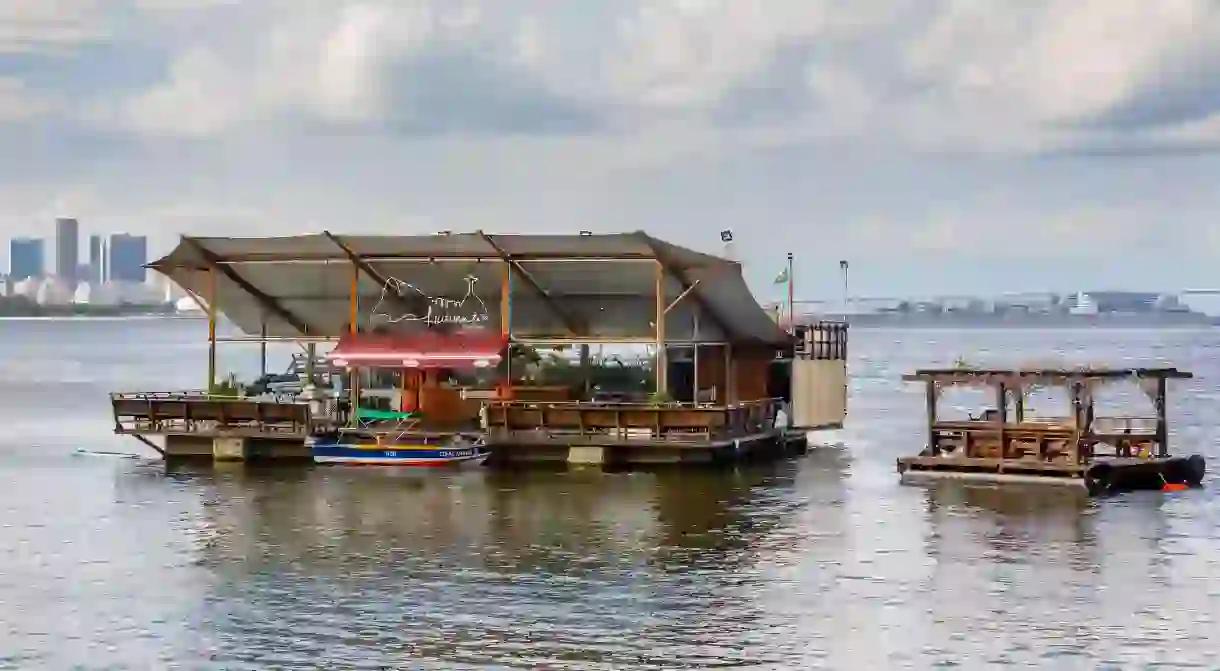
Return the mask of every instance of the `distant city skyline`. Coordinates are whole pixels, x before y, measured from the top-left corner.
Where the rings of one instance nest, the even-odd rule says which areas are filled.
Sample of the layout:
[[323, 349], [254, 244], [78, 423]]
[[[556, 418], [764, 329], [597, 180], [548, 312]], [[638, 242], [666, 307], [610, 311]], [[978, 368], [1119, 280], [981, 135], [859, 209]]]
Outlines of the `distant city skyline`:
[[[93, 233], [88, 236], [87, 258], [81, 258], [81, 227], [79, 219], [71, 217], [56, 217], [49, 237], [27, 236], [10, 238], [6, 246], [7, 254], [4, 276], [11, 280], [19, 281], [24, 279], [54, 277], [71, 286], [84, 282], [99, 284], [111, 281], [142, 283], [147, 282], [148, 237], [119, 232], [105, 234]], [[48, 250], [47, 240], [53, 243]]]

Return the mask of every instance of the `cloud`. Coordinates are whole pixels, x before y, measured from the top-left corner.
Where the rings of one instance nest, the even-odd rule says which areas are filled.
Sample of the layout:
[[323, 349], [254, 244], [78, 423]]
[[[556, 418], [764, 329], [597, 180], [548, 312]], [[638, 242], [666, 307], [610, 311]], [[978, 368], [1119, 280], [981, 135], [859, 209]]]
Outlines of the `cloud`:
[[560, 4], [517, 0], [18, 0], [0, 4], [0, 144], [22, 161], [0, 164], [0, 180], [23, 195], [0, 200], [4, 230], [28, 230], [65, 207], [95, 225], [147, 232], [284, 233], [316, 228], [383, 231], [483, 228], [502, 231], [653, 230], [679, 242], [705, 246], [721, 228], [735, 228], [744, 257], [765, 259], [777, 243], [809, 257], [885, 258], [886, 268], [901, 268], [913, 249], [951, 259], [1055, 257], [1065, 268], [1103, 248], [1156, 247], [1162, 253], [1206, 254], [1216, 200], [1203, 176], [1218, 168], [1220, 140], [1220, 8], [1209, 0], [984, 3], [971, 0], [599, 0]]
[[0, 4], [0, 56], [31, 53], [58, 54], [66, 53], [81, 45], [96, 42], [106, 38], [109, 34], [99, 0], [6, 0]]
[[522, 0], [477, 1], [167, 0], [17, 2], [0, 11], [11, 49], [60, 51], [104, 43], [140, 48], [144, 59], [162, 58], [161, 71], [88, 96], [83, 117], [99, 126], [154, 136], [206, 137], [258, 125], [319, 124], [338, 130], [426, 133], [634, 133], [678, 125], [706, 132], [802, 142], [847, 139], [915, 151], [1037, 152], [1110, 142], [1109, 136], [1142, 134], [1144, 143], [1220, 112], [1220, 89], [1212, 83], [1220, 54], [1220, 8], [1210, 0], [1030, 2], [1002, 6], [965, 0], [859, 0], [846, 5], [828, 0], [587, 0], [580, 8], [546, 7]]
[[54, 111], [56, 105], [50, 96], [30, 90], [23, 80], [17, 78], [0, 76], [0, 124], [7, 122], [19, 122], [39, 118]]

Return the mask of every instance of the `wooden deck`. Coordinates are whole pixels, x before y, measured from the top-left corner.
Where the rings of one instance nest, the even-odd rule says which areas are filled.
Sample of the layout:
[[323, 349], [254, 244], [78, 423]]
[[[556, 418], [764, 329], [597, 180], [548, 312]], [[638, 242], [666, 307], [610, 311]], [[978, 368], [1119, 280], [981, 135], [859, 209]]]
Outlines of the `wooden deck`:
[[[793, 439], [774, 424], [779, 401], [770, 399], [726, 406], [664, 405], [518, 401], [494, 401], [487, 404], [487, 428], [461, 427], [485, 435], [496, 462], [655, 463], [709, 462], [804, 450], [804, 442]], [[314, 429], [334, 426], [333, 418], [313, 418], [308, 404], [219, 397], [196, 391], [117, 394], [111, 394], [116, 434], [134, 436], [168, 457], [205, 458], [224, 450], [264, 459], [307, 459], [305, 440]], [[164, 447], [151, 441], [159, 437]]]
[[766, 400], [722, 406], [684, 404], [654, 405], [622, 403], [610, 403], [493, 401], [487, 405], [488, 440], [494, 443], [517, 441], [523, 437], [545, 436], [584, 443], [597, 442], [657, 442], [692, 445], [735, 440], [746, 436], [773, 432], [779, 400]]
[[218, 397], [200, 391], [113, 393], [111, 399], [116, 435], [181, 435], [205, 438], [221, 437], [265, 438], [303, 441], [314, 424], [308, 404]]
[[764, 400], [721, 406], [686, 404], [655, 405], [623, 403], [609, 403], [496, 401], [487, 405], [488, 444], [499, 461], [562, 461], [582, 463], [671, 463], [712, 462], [789, 452], [796, 443], [786, 439], [784, 429], [774, 427], [779, 400]]

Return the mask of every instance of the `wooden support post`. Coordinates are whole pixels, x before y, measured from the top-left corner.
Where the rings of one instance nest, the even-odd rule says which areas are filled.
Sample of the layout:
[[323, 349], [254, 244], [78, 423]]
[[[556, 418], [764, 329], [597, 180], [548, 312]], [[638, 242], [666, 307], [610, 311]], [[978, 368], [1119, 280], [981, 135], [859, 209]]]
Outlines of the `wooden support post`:
[[1156, 421], [1156, 432], [1157, 450], [1156, 455], [1161, 458], [1169, 457], [1167, 429], [1167, 378], [1160, 376], [1157, 380], [1157, 386], [1155, 399]]
[[580, 359], [580, 366], [582, 386], [582, 400], [589, 400], [591, 396], [592, 386], [592, 372], [590, 354], [590, 346], [587, 344], [581, 344], [579, 353]]
[[[356, 262], [358, 258], [352, 257], [352, 274], [349, 289], [349, 335], [356, 336], [359, 332], [359, 286], [360, 264]], [[358, 422], [359, 384], [359, 369], [351, 367], [348, 374], [349, 409], [348, 416], [350, 426], [356, 426]], [[312, 350], [309, 355], [312, 361], [314, 354]]]
[[997, 415], [996, 420], [997, 424], [1000, 456], [1001, 459], [1006, 459], [1008, 455], [1008, 449], [1007, 438], [1005, 432], [1005, 427], [1007, 416], [1007, 386], [1003, 383], [996, 384], [996, 405]]
[[[929, 379], [926, 383], [926, 407], [927, 435], [929, 454], [932, 456], [939, 456], [940, 452], [940, 447], [935, 427], [937, 420], [937, 395], [936, 384], [934, 380]], [[964, 456], [970, 456], [968, 453]]]
[[511, 361], [513, 352], [512, 347], [511, 325], [512, 321], [512, 287], [513, 267], [507, 260], [502, 263], [501, 296], [500, 314], [501, 318], [501, 335], [506, 348], [504, 363], [504, 375], [501, 381], [501, 392], [498, 399], [505, 402], [512, 399], [512, 372]]
[[693, 391], [692, 400], [695, 404], [699, 404], [699, 396], [701, 383], [699, 370], [700, 368], [700, 347], [697, 340], [693, 347], [692, 358], [692, 381]]
[[1073, 438], [1069, 447], [1069, 463], [1076, 464], [1080, 463], [1080, 447], [1085, 426], [1082, 395], [1083, 385], [1078, 382], [1072, 382], [1069, 386], [1071, 396], [1073, 427]]
[[500, 314], [501, 318], [501, 333], [503, 338], [507, 341], [511, 336], [511, 302], [512, 280], [512, 266], [507, 262], [502, 262], [502, 266]]
[[352, 275], [350, 283], [349, 304], [349, 333], [355, 336], [359, 330], [358, 322], [359, 316], [359, 281], [360, 269], [358, 265], [354, 263], [352, 265]]
[[655, 316], [656, 358], [655, 368], [656, 392], [658, 396], [662, 396], [668, 391], [665, 322], [666, 317], [665, 310], [665, 267], [659, 260], [655, 265], [655, 291], [656, 307]]
[[217, 313], [217, 298], [218, 290], [217, 283], [217, 269], [213, 266], [208, 269], [208, 294], [207, 301], [209, 332], [208, 377], [207, 390], [209, 394], [214, 393], [216, 385], [217, 363], [216, 353], [217, 337], [216, 331]]
[[265, 313], [263, 314], [260, 326], [260, 376], [266, 376], [267, 372], [267, 334]]
[[409, 373], [409, 369], [404, 368], [399, 372], [398, 399], [398, 403], [395, 409], [399, 412], [410, 412], [406, 409], [407, 377]]
[[696, 309], [693, 316], [693, 339], [695, 342], [692, 355], [693, 377], [692, 382], [694, 389], [694, 402], [698, 404], [701, 385], [700, 372], [700, 348], [701, 330], [700, 311]]
[[735, 370], [731, 343], [725, 343], [723, 347], [724, 354], [725, 387], [723, 404], [726, 405], [736, 402], [737, 395]]

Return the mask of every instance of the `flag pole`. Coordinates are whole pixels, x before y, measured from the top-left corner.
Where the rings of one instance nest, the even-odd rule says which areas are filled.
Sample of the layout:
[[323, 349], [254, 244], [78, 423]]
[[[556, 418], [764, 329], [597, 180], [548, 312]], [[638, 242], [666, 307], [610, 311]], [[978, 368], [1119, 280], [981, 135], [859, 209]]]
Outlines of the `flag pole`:
[[849, 277], [849, 264], [847, 260], [840, 260], [840, 270], [842, 275], [843, 287], [843, 316], [846, 321], [850, 308]]
[[794, 292], [793, 259], [793, 253], [789, 252], [787, 255], [788, 302], [789, 326], [789, 332], [795, 332]]

